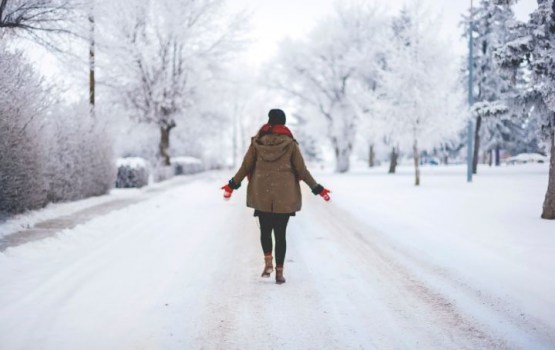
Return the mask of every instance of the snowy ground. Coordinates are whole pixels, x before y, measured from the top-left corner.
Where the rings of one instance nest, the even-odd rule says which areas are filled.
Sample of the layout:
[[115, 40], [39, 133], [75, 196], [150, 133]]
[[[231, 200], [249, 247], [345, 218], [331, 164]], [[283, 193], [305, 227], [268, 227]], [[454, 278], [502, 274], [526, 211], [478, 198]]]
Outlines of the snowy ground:
[[250, 211], [244, 207], [244, 187], [228, 202], [223, 202], [219, 188], [230, 174], [212, 173], [177, 186], [171, 186], [140, 202], [99, 217], [52, 237], [8, 249], [0, 255], [0, 349], [445, 349], [555, 349], [555, 223], [538, 219], [547, 179], [547, 166], [523, 166], [484, 170], [471, 186], [466, 184], [463, 167], [425, 168], [422, 188], [413, 188], [410, 168], [402, 168], [396, 176], [386, 176], [383, 169], [359, 171], [343, 176], [316, 174], [318, 180], [332, 190], [333, 202], [327, 203], [305, 191], [304, 209], [290, 222], [284, 286], [275, 285], [272, 279], [259, 279], [262, 266], [257, 224]]

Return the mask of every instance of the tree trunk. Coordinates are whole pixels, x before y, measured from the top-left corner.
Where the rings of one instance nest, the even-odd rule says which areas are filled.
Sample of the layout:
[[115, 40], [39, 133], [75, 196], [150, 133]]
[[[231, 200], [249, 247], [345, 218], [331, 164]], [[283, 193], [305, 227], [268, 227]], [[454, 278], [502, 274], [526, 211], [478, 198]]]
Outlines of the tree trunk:
[[490, 150], [490, 151], [484, 154], [486, 160], [490, 168], [493, 164], [493, 150]]
[[476, 123], [474, 139], [473, 168], [472, 167], [473, 173], [473, 174], [477, 174], [477, 170], [479, 158], [480, 152], [479, 154], [480, 148], [480, 131], [482, 119], [479, 115], [476, 119]]
[[496, 146], [495, 151], [495, 166], [500, 166], [501, 163], [500, 158], [500, 147], [498, 146]]
[[543, 205], [543, 211], [541, 217], [544, 219], [555, 220], [555, 129], [551, 129], [551, 148], [550, 152], [551, 154], [550, 165], [548, 186], [545, 198]]
[[167, 126], [162, 126], [160, 127], [161, 135], [159, 146], [159, 155], [162, 162], [162, 165], [166, 166], [170, 166], [171, 165], [169, 152], [170, 140], [170, 132], [172, 128], [173, 127]]
[[94, 7], [94, 1], [91, 0], [91, 5], [89, 17], [90, 30], [89, 34], [90, 36], [89, 65], [89, 93], [90, 115], [95, 118], [95, 30]]
[[392, 147], [392, 149], [390, 157], [390, 163], [389, 172], [390, 174], [394, 174], [396, 171], [397, 164], [398, 158], [398, 153], [396, 147]]
[[368, 157], [369, 167], [374, 167], [375, 165], [375, 156], [374, 145], [372, 144], [370, 145], [369, 146], [369, 152]]
[[418, 147], [417, 140], [415, 140], [413, 146], [413, 153], [415, 169], [415, 186], [419, 186], [420, 184], [420, 169], [419, 167], [420, 163], [420, 159]]
[[350, 124], [346, 124], [339, 127], [342, 132], [337, 134], [333, 133], [330, 134], [330, 138], [332, 142], [334, 149], [336, 160], [336, 167], [335, 171], [338, 173], [344, 173], [349, 171], [350, 165], [350, 157], [352, 152], [353, 146], [353, 141], [355, 137], [354, 126]]
[[349, 161], [351, 151], [350, 147], [342, 147], [337, 146], [335, 147], [336, 163], [336, 172], [340, 173], [344, 173], [348, 171], [350, 167], [350, 159]]

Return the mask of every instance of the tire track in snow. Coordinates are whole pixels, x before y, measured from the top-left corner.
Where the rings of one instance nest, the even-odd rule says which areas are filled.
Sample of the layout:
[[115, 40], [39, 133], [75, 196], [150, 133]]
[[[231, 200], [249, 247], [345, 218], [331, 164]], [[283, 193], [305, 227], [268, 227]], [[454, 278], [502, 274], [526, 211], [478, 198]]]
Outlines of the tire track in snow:
[[[503, 339], [495, 339], [470, 320], [459, 314], [451, 302], [414, 277], [391, 257], [356, 234], [362, 228], [349, 220], [343, 220], [339, 212], [319, 208], [322, 203], [308, 203], [309, 207], [291, 220], [288, 235], [288, 251], [285, 270], [288, 281], [284, 286], [275, 286], [272, 280], [258, 278], [262, 262], [258, 239], [258, 227], [245, 216], [253, 213], [240, 209], [226, 216], [231, 231], [226, 234], [225, 243], [216, 248], [222, 260], [232, 262], [225, 271], [217, 274], [219, 294], [208, 295], [208, 309], [203, 318], [202, 329], [213, 337], [198, 337], [196, 349], [240, 349], [258, 347], [298, 349], [403, 349], [421, 348], [434, 349], [454, 348], [461, 349], [485, 349], [508, 348]], [[239, 257], [231, 252], [241, 251]]]
[[[244, 209], [244, 193], [239, 192], [230, 204], [224, 215], [219, 218], [228, 224], [228, 230], [222, 233], [221, 241], [212, 247], [222, 263], [223, 269], [214, 275], [215, 290], [208, 292], [206, 309], [201, 319], [203, 337], [198, 337], [191, 348], [202, 349], [245, 349], [268, 348], [307, 349], [347, 349], [355, 347], [342, 346], [348, 341], [335, 331], [341, 322], [331, 323], [322, 317], [325, 307], [318, 295], [317, 284], [313, 282], [314, 277], [309, 271], [311, 263], [295, 252], [294, 245], [290, 246], [286, 262], [286, 277], [288, 281], [283, 285], [275, 285], [274, 273], [270, 278], [261, 278], [260, 273], [263, 266], [263, 259], [259, 239], [259, 231], [256, 219], [252, 217], [252, 209]], [[295, 217], [290, 224], [295, 225]]]

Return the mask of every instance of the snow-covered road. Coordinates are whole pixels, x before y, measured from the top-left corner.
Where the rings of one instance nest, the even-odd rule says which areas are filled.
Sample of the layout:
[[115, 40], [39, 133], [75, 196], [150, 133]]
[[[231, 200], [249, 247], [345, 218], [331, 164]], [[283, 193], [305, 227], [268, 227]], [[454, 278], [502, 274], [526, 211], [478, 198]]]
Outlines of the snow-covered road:
[[287, 283], [278, 287], [272, 279], [259, 278], [263, 262], [260, 250], [257, 223], [250, 210], [245, 208], [243, 187], [229, 202], [222, 201], [218, 188], [223, 177], [213, 174], [205, 178], [167, 191], [147, 200], [108, 214], [49, 238], [6, 250], [0, 257], [0, 349], [393, 349], [555, 349], [554, 329], [539, 320], [522, 319], [519, 314], [499, 306], [502, 301], [465, 283], [455, 275], [395, 245], [372, 227], [333, 202], [325, 203], [306, 192], [303, 211], [290, 221], [285, 272]]

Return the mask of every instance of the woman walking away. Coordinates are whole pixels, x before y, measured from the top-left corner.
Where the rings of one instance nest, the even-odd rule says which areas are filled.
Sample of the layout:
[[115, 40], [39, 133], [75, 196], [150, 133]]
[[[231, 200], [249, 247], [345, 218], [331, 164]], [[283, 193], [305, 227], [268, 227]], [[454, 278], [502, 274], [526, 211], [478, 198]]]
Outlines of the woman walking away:
[[307, 169], [297, 143], [289, 129], [285, 126], [286, 118], [285, 113], [279, 109], [271, 109], [268, 114], [269, 120], [252, 139], [249, 148], [237, 173], [230, 179], [228, 184], [222, 187], [225, 199], [229, 199], [233, 191], [239, 188], [243, 179], [248, 176], [249, 181], [247, 189], [247, 206], [254, 209], [254, 216], [258, 216], [260, 224], [261, 240], [265, 264], [261, 277], [269, 277], [273, 270], [272, 243], [272, 230], [275, 238], [276, 284], [286, 283], [283, 275], [283, 267], [286, 250], [286, 229], [289, 218], [301, 209], [302, 197], [299, 183], [302, 179], [312, 190], [313, 194], [322, 196], [326, 202], [330, 200], [329, 195], [330, 191], [317, 183]]

